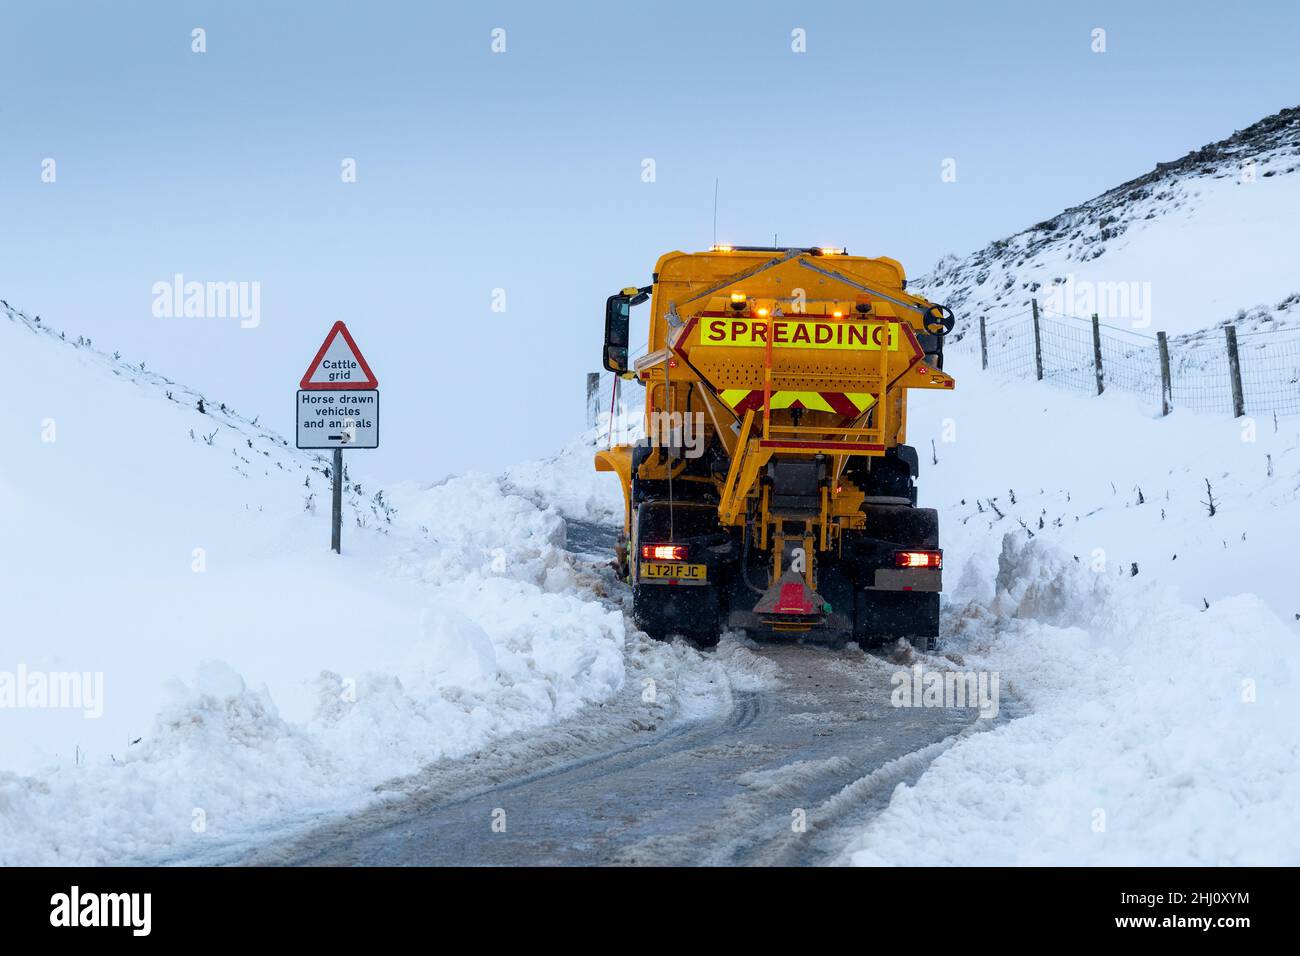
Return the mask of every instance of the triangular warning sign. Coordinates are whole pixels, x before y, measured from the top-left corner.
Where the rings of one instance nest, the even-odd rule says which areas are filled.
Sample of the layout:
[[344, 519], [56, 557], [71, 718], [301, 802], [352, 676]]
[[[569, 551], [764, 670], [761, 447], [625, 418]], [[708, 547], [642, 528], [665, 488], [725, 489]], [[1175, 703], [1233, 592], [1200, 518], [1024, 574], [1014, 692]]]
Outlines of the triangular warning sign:
[[338, 320], [333, 326], [300, 382], [300, 388], [304, 390], [372, 389], [378, 388], [378, 382], [344, 323]]

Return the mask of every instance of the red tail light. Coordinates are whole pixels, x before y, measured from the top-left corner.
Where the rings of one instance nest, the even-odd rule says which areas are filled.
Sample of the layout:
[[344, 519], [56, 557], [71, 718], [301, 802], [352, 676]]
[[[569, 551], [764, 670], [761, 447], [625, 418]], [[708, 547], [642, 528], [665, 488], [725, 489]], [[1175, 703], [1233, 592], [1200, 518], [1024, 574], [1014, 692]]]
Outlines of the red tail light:
[[688, 551], [687, 546], [681, 545], [657, 544], [649, 544], [641, 546], [641, 556], [644, 560], [667, 561], [685, 561]]
[[942, 567], [942, 552], [937, 550], [926, 550], [922, 551], [899, 551], [894, 554], [896, 568], [929, 568], [938, 569]]

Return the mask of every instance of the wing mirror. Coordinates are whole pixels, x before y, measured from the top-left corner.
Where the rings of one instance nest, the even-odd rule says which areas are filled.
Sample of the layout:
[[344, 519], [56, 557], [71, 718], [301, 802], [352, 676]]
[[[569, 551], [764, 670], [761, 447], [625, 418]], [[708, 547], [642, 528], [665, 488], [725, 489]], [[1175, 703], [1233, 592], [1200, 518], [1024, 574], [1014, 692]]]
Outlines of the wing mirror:
[[640, 288], [631, 287], [608, 298], [606, 302], [603, 365], [605, 369], [620, 374], [628, 370], [629, 354], [630, 316], [631, 307], [649, 299], [650, 287]]

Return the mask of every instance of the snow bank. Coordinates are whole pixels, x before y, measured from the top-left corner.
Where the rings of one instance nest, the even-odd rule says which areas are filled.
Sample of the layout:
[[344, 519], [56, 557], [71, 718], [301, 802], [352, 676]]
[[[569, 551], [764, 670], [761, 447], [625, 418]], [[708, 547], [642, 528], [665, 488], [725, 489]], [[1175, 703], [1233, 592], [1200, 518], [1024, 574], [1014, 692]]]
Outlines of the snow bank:
[[[276, 642], [286, 665], [269, 668], [273, 685], [250, 685], [236, 668], [217, 658], [200, 664], [191, 679], [169, 681], [169, 698], [132, 746], [45, 763], [27, 775], [0, 773], [0, 863], [102, 863], [200, 855], [261, 825], [341, 811], [370, 798], [376, 783], [414, 771], [433, 759], [470, 752], [506, 734], [564, 718], [617, 692], [623, 686], [626, 631], [621, 614], [596, 602], [571, 560], [557, 545], [563, 534], [560, 519], [502, 492], [491, 480], [457, 479], [423, 495], [413, 510], [440, 532], [440, 540], [402, 539], [400, 528], [391, 533], [395, 551], [372, 563], [361, 557], [340, 594], [369, 603], [384, 594], [367, 594], [382, 574], [404, 584], [387, 592], [405, 602], [386, 621], [401, 621], [398, 630], [365, 629], [351, 635], [351, 655], [315, 646], [317, 624], [288, 632], [258, 625], [256, 607], [245, 607], [247, 634], [228, 651], [242, 651], [242, 642]], [[123, 622], [103, 620], [98, 635], [127, 659], [145, 653]], [[114, 720], [114, 695], [123, 693], [120, 667], [108, 670], [106, 720]], [[288, 716], [276, 702], [295, 698], [295, 684], [309, 697]], [[186, 633], [192, 621], [178, 608], [172, 608], [174, 632]], [[157, 707], [160, 695], [143, 682], [131, 692], [145, 695], [147, 707]], [[259, 567], [275, 581], [284, 581], [278, 561]], [[66, 642], [67, 635], [44, 631], [46, 640]]]
[[[10, 356], [22, 445], [0, 463], [0, 519], [9, 547], [0, 552], [0, 572], [7, 594], [0, 656], [0, 864], [129, 862], [191, 858], [265, 828], [372, 800], [376, 785], [437, 759], [478, 749], [507, 734], [560, 720], [621, 691], [632, 655], [638, 672], [663, 673], [661, 697], [688, 711], [723, 705], [726, 672], [642, 648], [619, 612], [598, 601], [597, 576], [566, 552], [560, 513], [511, 492], [493, 477], [469, 475], [428, 486], [377, 487], [360, 476], [364, 455], [348, 456], [342, 558], [328, 552], [328, 474], [324, 459], [292, 449], [281, 436], [221, 402], [57, 333], [35, 319], [9, 309], [0, 315], [0, 352]], [[100, 676], [103, 716], [88, 720], [83, 708], [3, 700], [4, 679], [21, 673], [53, 678], [62, 672]]]
[[[588, 429], [553, 457], [522, 463], [507, 469], [505, 477], [507, 488], [534, 501], [553, 505], [566, 517], [574, 520], [619, 526], [623, 523], [624, 501], [617, 477], [611, 473], [599, 473], [594, 470], [594, 457], [597, 451], [609, 447], [611, 435], [615, 444], [634, 443], [643, 433], [644, 388], [636, 383], [626, 383], [620, 390], [620, 407], [615, 411], [613, 432], [610, 427], [610, 411], [601, 412], [596, 426]], [[609, 405], [608, 389], [601, 400], [603, 408]], [[613, 387], [611, 378], [605, 388]]]
[[511, 490], [533, 501], [553, 504], [566, 517], [603, 524], [615, 523], [621, 527], [623, 516], [623, 500], [617, 477], [608, 473], [599, 473], [594, 470], [594, 454], [604, 446], [598, 429], [590, 429], [554, 457], [522, 463], [507, 469], [504, 476]]
[[1293, 864], [1300, 860], [1300, 829], [1292, 818], [1300, 797], [1300, 623], [1287, 530], [1300, 525], [1300, 436], [1294, 423], [1186, 415], [1149, 419], [1126, 397], [1083, 398], [1034, 383], [1000, 381], [960, 358], [949, 365], [959, 381], [955, 394], [912, 401], [909, 438], [922, 452], [922, 497], [940, 508], [947, 571], [946, 638], [938, 650], [970, 669], [996, 672], [1017, 718], [953, 742], [913, 786], [899, 786], [889, 806], [851, 846], [845, 860], [860, 864]]
[[[0, 463], [0, 516], [7, 540], [23, 544], [0, 551], [0, 579], [20, 600], [6, 602], [0, 658], [0, 865], [182, 862], [234, 860], [249, 842], [347, 812], [394, 791], [386, 785], [436, 761], [500, 745], [511, 736], [569, 718], [586, 721], [589, 707], [628, 693], [645, 705], [647, 723], [707, 717], [729, 706], [734, 692], [772, 686], [772, 666], [733, 641], [708, 656], [683, 643], [662, 645], [635, 631], [607, 599], [600, 566], [565, 551], [566, 517], [607, 524], [621, 520], [621, 495], [615, 478], [591, 470], [600, 429], [593, 429], [549, 461], [520, 466], [507, 480], [476, 474], [380, 488], [360, 476], [364, 455], [349, 456], [344, 495], [344, 555], [328, 552], [328, 464], [220, 401], [97, 350], [87, 340], [68, 341], [35, 319], [7, 308], [0, 316], [0, 352], [12, 358], [16, 421], [33, 424], [19, 453]], [[21, 672], [48, 676], [72, 671], [102, 678], [102, 715], [90, 720], [80, 707], [5, 706], [3, 678]]]
[[[909, 409], [909, 439], [921, 456], [920, 497], [941, 510], [941, 533], [950, 562], [945, 584], [951, 598], [966, 602], [976, 596], [963, 590], [961, 569], [968, 560], [977, 560], [985, 586], [992, 579], [1004, 532], [1051, 542], [1111, 578], [1127, 577], [1175, 588], [1183, 601], [1198, 607], [1243, 593], [1257, 594], [1300, 639], [1300, 602], [1293, 563], [1287, 558], [1288, 528], [1300, 526], [1300, 420], [1198, 415], [1177, 411], [1165, 419], [1143, 414], [1136, 399], [1116, 392], [1099, 397], [1076, 396], [1036, 382], [1006, 381], [979, 370], [979, 362], [957, 357], [947, 365], [959, 381], [955, 393], [913, 395]], [[1216, 513], [1208, 514], [1212, 494]]]
[[998, 865], [1003, 864], [1212, 865], [1293, 864], [1300, 858], [1300, 828], [1293, 819], [1300, 796], [1300, 678], [1292, 635], [1257, 598], [1242, 595], [1202, 611], [1180, 603], [1162, 590], [1102, 576], [1049, 545], [1005, 538], [993, 600], [951, 610], [955, 633], [945, 649], [961, 655], [965, 667], [997, 671], [1031, 712], [993, 730], [968, 737], [936, 758], [915, 787], [900, 786], [890, 805], [848, 851], [854, 864]]

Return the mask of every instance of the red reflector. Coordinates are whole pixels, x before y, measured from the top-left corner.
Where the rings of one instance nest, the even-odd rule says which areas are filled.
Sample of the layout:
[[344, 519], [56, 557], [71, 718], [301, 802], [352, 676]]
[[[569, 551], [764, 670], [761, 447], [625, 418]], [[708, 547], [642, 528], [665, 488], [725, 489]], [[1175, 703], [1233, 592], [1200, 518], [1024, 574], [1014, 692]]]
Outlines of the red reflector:
[[901, 568], [942, 568], [942, 552], [937, 550], [928, 551], [901, 551], [895, 552], [895, 566]]
[[917, 373], [923, 375], [929, 373], [929, 369], [925, 365], [921, 365], [917, 367]]
[[811, 602], [807, 597], [804, 585], [792, 582], [783, 584], [774, 609], [776, 613], [806, 615], [811, 614], [813, 609]]
[[644, 560], [671, 561], [682, 561], [686, 559], [688, 550], [686, 545], [651, 544], [641, 546], [641, 555]]

